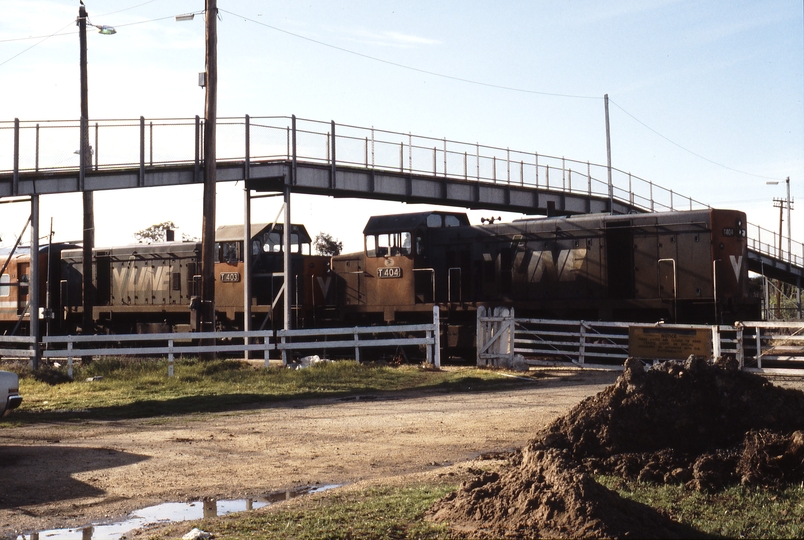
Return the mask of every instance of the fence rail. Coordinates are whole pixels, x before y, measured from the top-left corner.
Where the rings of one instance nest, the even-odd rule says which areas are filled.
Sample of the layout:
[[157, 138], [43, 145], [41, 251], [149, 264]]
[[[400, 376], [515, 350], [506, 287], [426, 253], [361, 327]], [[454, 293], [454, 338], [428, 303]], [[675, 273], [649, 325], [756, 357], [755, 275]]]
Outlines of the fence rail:
[[[380, 129], [285, 116], [246, 117], [217, 119], [217, 162], [287, 160], [294, 159], [311, 163], [352, 166], [374, 170], [426, 175], [478, 182], [522, 186], [590, 197], [609, 197], [608, 166], [589, 162], [525, 151]], [[200, 162], [204, 122], [199, 118], [140, 119], [110, 119], [89, 121], [92, 171], [183, 165]], [[0, 122], [0, 174], [17, 183], [20, 176], [79, 169], [80, 121], [14, 121]], [[635, 209], [651, 212], [702, 209], [710, 206], [622, 170], [612, 168], [613, 199]], [[748, 231], [751, 248], [797, 266], [804, 266], [804, 243], [791, 241], [769, 230], [749, 224]]]

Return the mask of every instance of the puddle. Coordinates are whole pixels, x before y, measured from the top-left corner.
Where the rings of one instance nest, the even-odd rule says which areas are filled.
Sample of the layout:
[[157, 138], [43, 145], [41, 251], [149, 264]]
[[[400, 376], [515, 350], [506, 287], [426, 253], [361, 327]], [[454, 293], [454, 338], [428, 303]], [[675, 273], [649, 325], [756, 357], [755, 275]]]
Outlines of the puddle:
[[170, 502], [148, 507], [132, 512], [124, 520], [115, 522], [100, 522], [81, 527], [46, 530], [17, 536], [17, 540], [116, 540], [125, 538], [125, 534], [135, 529], [161, 524], [228, 515], [232, 513], [255, 510], [275, 503], [308, 494], [316, 493], [339, 487], [339, 485], [323, 485], [269, 493], [262, 497], [250, 499], [224, 500], [209, 499], [187, 503]]

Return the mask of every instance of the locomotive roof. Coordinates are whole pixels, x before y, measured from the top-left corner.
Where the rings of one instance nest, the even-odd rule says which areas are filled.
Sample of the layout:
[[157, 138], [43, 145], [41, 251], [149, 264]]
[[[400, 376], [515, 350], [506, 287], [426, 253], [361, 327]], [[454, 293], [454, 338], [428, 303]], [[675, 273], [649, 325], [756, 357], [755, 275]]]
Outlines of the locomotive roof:
[[[216, 241], [243, 241], [243, 225], [222, 225], [217, 228], [215, 236]], [[312, 241], [304, 225], [296, 224], [292, 224], [291, 228], [291, 232], [298, 235], [300, 243], [309, 243]], [[251, 239], [261, 234], [272, 227], [270, 223], [252, 223], [250, 227]], [[284, 230], [283, 224], [278, 223], [273, 225], [273, 231], [282, 234]]]
[[[55, 242], [51, 244], [40, 244], [39, 249], [39, 254], [46, 254], [51, 247], [58, 251], [80, 247], [79, 245], [71, 242]], [[13, 251], [14, 255], [28, 255], [31, 251], [31, 245], [20, 245]], [[0, 256], [7, 256], [12, 253], [12, 247], [0, 247]]]
[[390, 215], [374, 216], [370, 217], [363, 231], [363, 234], [377, 234], [406, 231], [412, 231], [422, 227], [428, 226], [428, 218], [433, 215], [442, 216], [451, 216], [456, 218], [458, 222], [458, 226], [469, 226], [469, 221], [465, 213], [457, 212], [431, 211], [414, 213]]
[[535, 223], [541, 225], [555, 224], [564, 222], [570, 224], [583, 224], [589, 222], [595, 223], [618, 222], [630, 221], [635, 227], [647, 223], [656, 223], [660, 221], [662, 224], [685, 223], [693, 219], [708, 219], [711, 213], [740, 212], [726, 209], [703, 208], [705, 209], [668, 211], [649, 213], [609, 214], [604, 213], [586, 214], [579, 214], [567, 216], [545, 217], [529, 217], [517, 219], [511, 223]]

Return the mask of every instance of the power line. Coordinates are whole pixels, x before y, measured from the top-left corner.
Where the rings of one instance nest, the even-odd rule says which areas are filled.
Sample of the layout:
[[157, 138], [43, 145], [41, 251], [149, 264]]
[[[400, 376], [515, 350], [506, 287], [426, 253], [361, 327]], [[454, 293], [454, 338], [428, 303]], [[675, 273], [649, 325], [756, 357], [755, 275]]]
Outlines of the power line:
[[52, 34], [45, 36], [39, 41], [33, 45], [25, 49], [13, 56], [2, 62], [0, 62], [0, 66], [2, 66], [42, 43], [48, 39], [57, 35], [65, 35], [58, 32], [60, 32], [72, 24], [74, 24], [73, 19], [69, 23]]
[[374, 61], [408, 70], [433, 76], [465, 83], [481, 86], [516, 92], [555, 97], [559, 97], [579, 99], [591, 99], [600, 100], [603, 98], [596, 96], [576, 95], [539, 91], [489, 83], [440, 73], [427, 70], [391, 61], [359, 52], [311, 38], [276, 27], [220, 8], [219, 11], [223, 12], [264, 27], [304, 40], [326, 47]]
[[778, 180], [778, 177], [772, 177], [760, 175], [743, 171], [724, 165], [699, 154], [679, 144], [660, 133], [643, 122], [627, 111], [613, 100], [609, 99], [609, 102], [613, 104], [619, 109], [634, 120], [647, 129], [671, 144], [692, 155], [710, 163], [728, 170], [741, 174], [754, 177], [771, 180]]

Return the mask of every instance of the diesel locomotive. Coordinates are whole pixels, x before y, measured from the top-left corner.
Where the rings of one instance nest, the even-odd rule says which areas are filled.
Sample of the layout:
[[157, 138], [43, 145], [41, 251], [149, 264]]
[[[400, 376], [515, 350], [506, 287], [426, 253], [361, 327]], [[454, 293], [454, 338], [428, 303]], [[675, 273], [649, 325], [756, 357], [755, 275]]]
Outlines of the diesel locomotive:
[[[750, 293], [747, 263], [746, 215], [733, 210], [706, 210], [620, 215], [589, 215], [528, 219], [472, 226], [462, 212], [434, 211], [370, 217], [363, 232], [363, 251], [329, 257], [311, 254], [311, 239], [303, 225], [291, 225], [292, 316], [294, 328], [430, 321], [434, 304], [441, 308], [443, 345], [456, 348], [473, 347], [477, 307], [511, 306], [520, 317], [709, 324], [760, 319], [760, 299]], [[196, 242], [166, 242], [93, 250], [94, 332], [133, 333], [195, 330], [192, 305], [200, 291], [200, 244]], [[281, 327], [283, 270], [283, 225], [253, 225], [248, 243], [243, 242], [243, 225], [219, 227], [216, 233], [215, 284], [217, 328], [224, 330], [244, 328], [244, 277], [248, 273], [251, 284], [252, 329]], [[82, 249], [71, 244], [54, 244], [40, 249], [40, 302], [49, 333], [68, 333], [82, 330]], [[30, 253], [20, 251], [0, 258], [5, 267], [0, 278], [0, 332], [25, 331]], [[251, 249], [252, 268], [244, 268], [244, 249]]]
[[[167, 242], [94, 249], [92, 265], [94, 297], [92, 333], [150, 333], [198, 330], [197, 303], [201, 288], [201, 244], [197, 242]], [[249, 272], [252, 294], [251, 302], [252, 330], [281, 326], [284, 252], [282, 224], [256, 224], [251, 226], [251, 237], [247, 246], [243, 243], [243, 225], [225, 225], [216, 230], [215, 271], [216, 323], [219, 330], [235, 330], [244, 328], [244, 275]], [[40, 304], [48, 331], [54, 334], [71, 333], [82, 330], [83, 250], [72, 244], [53, 244], [40, 249]], [[323, 303], [312, 287], [325, 287], [328, 276], [329, 257], [311, 255], [311, 239], [304, 226], [293, 224], [291, 231], [291, 273], [294, 284], [293, 314], [295, 327], [306, 327], [315, 323], [316, 311], [313, 306]], [[29, 250], [19, 249], [0, 258], [7, 266], [0, 278], [0, 333], [24, 330], [27, 325], [30, 255]], [[251, 249], [251, 269], [244, 267], [244, 249]]]
[[371, 217], [364, 230], [365, 249], [359, 253], [333, 257], [331, 267], [337, 278], [337, 303], [345, 321], [368, 323], [410, 321], [428, 318], [434, 304], [438, 304], [447, 328], [442, 342], [452, 347], [473, 346], [476, 309], [479, 305], [515, 307], [516, 316], [561, 319], [609, 320], [680, 323], [723, 323], [760, 318], [760, 300], [750, 295], [747, 262], [746, 215], [741, 211], [710, 209], [694, 211], [620, 215], [581, 215], [569, 217], [527, 219], [472, 227], [464, 213], [438, 211]]

